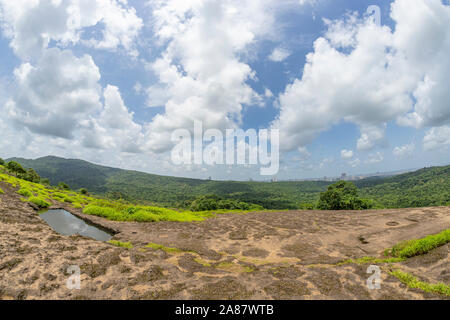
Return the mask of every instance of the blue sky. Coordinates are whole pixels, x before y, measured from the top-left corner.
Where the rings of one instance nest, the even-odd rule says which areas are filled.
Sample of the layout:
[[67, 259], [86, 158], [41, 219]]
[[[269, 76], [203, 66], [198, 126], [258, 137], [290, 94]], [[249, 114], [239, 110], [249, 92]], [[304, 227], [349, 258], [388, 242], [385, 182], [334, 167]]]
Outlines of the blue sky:
[[[408, 169], [448, 164], [450, 157], [450, 97], [447, 89], [450, 71], [450, 27], [450, 11], [448, 2], [439, 0], [351, 1], [346, 0], [284, 1], [261, 0], [137, 1], [96, 0], [84, 7], [74, 0], [63, 0], [59, 4], [46, 0], [37, 1], [34, 7], [0, 0], [2, 35], [0, 39], [0, 108], [4, 116], [0, 120], [0, 157], [20, 156], [34, 158], [50, 154], [71, 158], [79, 158], [107, 165], [168, 175], [238, 180], [271, 178], [259, 176], [259, 166], [176, 166], [171, 162], [170, 151], [173, 145], [169, 138], [172, 131], [179, 128], [189, 129], [194, 120], [202, 120], [206, 128], [280, 129], [281, 169], [276, 176], [280, 179], [307, 178]], [[380, 8], [381, 25], [377, 25], [366, 11], [373, 4]]]

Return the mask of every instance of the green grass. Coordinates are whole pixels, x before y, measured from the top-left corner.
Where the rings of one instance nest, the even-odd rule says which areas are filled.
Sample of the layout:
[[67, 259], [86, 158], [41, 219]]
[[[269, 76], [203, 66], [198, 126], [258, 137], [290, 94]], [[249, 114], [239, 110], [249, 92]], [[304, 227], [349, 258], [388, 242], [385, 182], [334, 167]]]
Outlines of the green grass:
[[39, 197], [35, 197], [33, 196], [29, 198], [28, 197], [28, 201], [36, 205], [40, 208], [46, 208], [50, 207], [50, 203], [45, 199]]
[[365, 264], [379, 264], [392, 263], [396, 263], [401, 262], [405, 260], [404, 258], [392, 258], [382, 259], [370, 257], [362, 257], [364, 258], [353, 259], [349, 259], [339, 263], [336, 265], [338, 266], [350, 264], [360, 264], [358, 265]]
[[394, 270], [388, 273], [390, 274], [398, 279], [409, 288], [419, 289], [429, 293], [434, 293], [446, 296], [450, 296], [450, 286], [442, 283], [434, 284], [430, 284], [419, 280], [415, 277], [407, 273], [403, 272], [399, 270]]
[[436, 248], [444, 245], [450, 242], [450, 228], [438, 234], [430, 235], [425, 238], [407, 241], [402, 242], [393, 247], [389, 252], [392, 256], [400, 258], [408, 258], [428, 253], [430, 251]]
[[17, 192], [18, 194], [28, 198], [29, 197], [33, 196], [33, 193], [29, 190], [25, 188], [22, 188], [18, 191]]
[[0, 187], [0, 194], [4, 194], [4, 192]]
[[149, 248], [151, 248], [157, 250], [162, 250], [166, 252], [167, 253], [178, 253], [187, 252], [180, 249], [172, 247], [168, 247], [154, 243], [150, 243], [144, 247]]
[[188, 212], [179, 212], [172, 210], [163, 208], [151, 207], [130, 207], [125, 209], [118, 207], [107, 207], [95, 205], [88, 205], [83, 211], [85, 214], [99, 216], [114, 221], [126, 221], [147, 222], [170, 221], [180, 221], [184, 222], [201, 221], [205, 219], [192, 213]]
[[208, 262], [200, 258], [195, 258], [194, 261], [201, 265], [205, 267], [210, 267], [212, 266], [211, 263]]
[[109, 242], [108, 240], [108, 243], [113, 245], [119, 247], [130, 249], [134, 248], [133, 247], [133, 246], [131, 242], [122, 242], [114, 240], [110, 240]]

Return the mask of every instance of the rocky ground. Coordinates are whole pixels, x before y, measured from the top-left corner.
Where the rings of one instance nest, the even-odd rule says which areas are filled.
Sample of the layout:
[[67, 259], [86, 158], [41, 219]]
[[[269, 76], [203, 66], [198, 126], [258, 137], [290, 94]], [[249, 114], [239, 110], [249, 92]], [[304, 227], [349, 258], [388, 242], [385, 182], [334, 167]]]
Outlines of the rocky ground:
[[[26, 203], [6, 184], [0, 183], [5, 193], [0, 195], [0, 299], [393, 299], [449, 299], [442, 296], [408, 288], [388, 273], [390, 264], [381, 264], [381, 290], [369, 290], [365, 282], [371, 276], [367, 272], [368, 265], [348, 264], [336, 265], [344, 260], [365, 257], [382, 257], [384, 250], [403, 240], [419, 238], [450, 228], [450, 207], [352, 212], [300, 211], [221, 215], [200, 223], [127, 223], [107, 221], [101, 218], [84, 216], [80, 210], [66, 209], [79, 216], [116, 233], [114, 240], [133, 243], [133, 249], [121, 248], [79, 236], [66, 237], [58, 234], [43, 221], [35, 210]], [[428, 283], [450, 283], [449, 244], [424, 255], [394, 265]], [[65, 284], [69, 276], [67, 270], [72, 264], [81, 268], [81, 290], [69, 290]], [[163, 249], [145, 248], [149, 242], [176, 249]]]

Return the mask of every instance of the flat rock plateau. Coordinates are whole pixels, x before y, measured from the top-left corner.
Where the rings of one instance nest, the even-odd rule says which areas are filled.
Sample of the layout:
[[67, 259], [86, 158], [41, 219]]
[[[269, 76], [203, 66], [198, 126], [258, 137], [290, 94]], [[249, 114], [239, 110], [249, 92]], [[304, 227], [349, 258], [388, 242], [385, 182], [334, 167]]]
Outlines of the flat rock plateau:
[[[112, 222], [98, 217], [86, 216], [78, 209], [64, 208], [74, 214], [115, 232], [114, 240], [133, 243], [133, 249], [122, 248], [80, 236], [61, 236], [42, 220], [37, 212], [20, 198], [9, 185], [0, 183], [5, 193], [0, 195], [0, 299], [169, 299], [308, 299], [449, 299], [443, 296], [409, 288], [388, 272], [392, 265], [381, 263], [381, 290], [369, 290], [367, 284], [369, 264], [339, 263], [346, 260], [367, 257], [383, 258], [383, 251], [401, 241], [420, 238], [450, 228], [450, 207], [363, 211], [359, 212], [343, 211], [336, 212], [320, 211], [265, 212], [245, 214], [224, 214], [203, 222], [189, 223], [172, 222], [144, 223]], [[395, 267], [429, 283], [450, 283], [449, 256], [449, 243], [424, 255], [415, 257], [400, 263], [395, 263]], [[68, 266], [79, 266], [81, 273], [81, 290], [69, 290], [65, 284], [69, 278]], [[150, 242], [163, 246], [158, 249], [146, 247]]]

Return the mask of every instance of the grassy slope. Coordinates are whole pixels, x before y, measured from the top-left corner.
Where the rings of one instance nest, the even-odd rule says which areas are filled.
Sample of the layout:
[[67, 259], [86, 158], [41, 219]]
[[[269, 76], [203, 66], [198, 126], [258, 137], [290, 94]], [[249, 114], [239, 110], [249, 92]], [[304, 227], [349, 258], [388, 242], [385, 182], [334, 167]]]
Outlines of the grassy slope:
[[18, 194], [22, 196], [22, 201], [32, 203], [43, 209], [59, 203], [65, 203], [70, 206], [82, 209], [84, 214], [98, 216], [114, 221], [133, 221], [142, 222], [175, 221], [188, 222], [201, 221], [213, 217], [218, 214], [227, 213], [244, 213], [249, 211], [235, 210], [221, 210], [197, 212], [193, 212], [186, 210], [177, 210], [151, 206], [138, 205], [122, 200], [117, 201], [104, 199], [88, 195], [84, 195], [71, 190], [61, 190], [40, 184], [26, 181], [18, 178], [8, 173], [4, 167], [0, 165], [0, 181], [10, 185], [14, 188]]
[[[143, 200], [169, 206], [176, 206], [185, 200], [194, 200], [198, 195], [215, 194], [224, 197], [261, 205], [268, 209], [295, 209], [306, 203], [313, 203], [318, 199], [320, 192], [324, 191], [331, 182], [280, 182], [276, 183], [211, 181], [161, 176], [100, 166], [79, 160], [69, 160], [53, 157], [46, 157], [35, 160], [13, 159], [25, 166], [33, 168], [43, 177], [48, 177], [53, 185], [63, 181], [74, 189], [83, 187], [97, 194], [104, 195], [110, 192], [120, 193], [127, 199], [134, 201], [139, 201]], [[423, 169], [415, 172], [387, 178], [372, 178], [359, 181], [355, 184], [360, 188], [362, 196], [375, 200], [378, 207], [394, 208], [399, 207], [416, 207], [446, 205], [450, 205], [450, 166]]]

